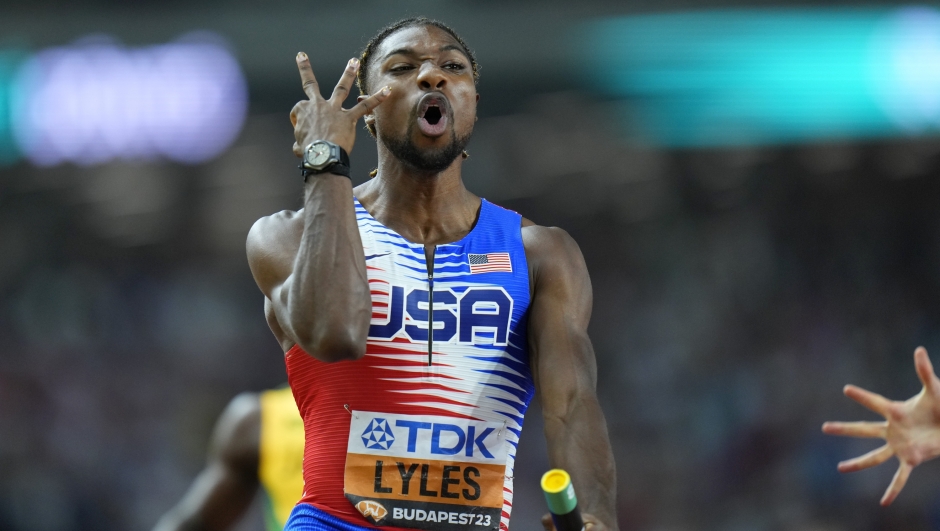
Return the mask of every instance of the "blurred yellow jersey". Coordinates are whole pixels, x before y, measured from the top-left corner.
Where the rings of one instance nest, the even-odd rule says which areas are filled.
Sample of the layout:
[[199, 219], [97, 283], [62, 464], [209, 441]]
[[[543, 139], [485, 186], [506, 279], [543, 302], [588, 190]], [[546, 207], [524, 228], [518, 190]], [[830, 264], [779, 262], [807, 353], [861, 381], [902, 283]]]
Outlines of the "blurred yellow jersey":
[[282, 531], [291, 511], [301, 497], [303, 490], [302, 465], [304, 446], [304, 427], [290, 388], [286, 387], [267, 391], [260, 394], [261, 416], [261, 425], [259, 459], [259, 478], [264, 494], [265, 516], [266, 527], [270, 531]]

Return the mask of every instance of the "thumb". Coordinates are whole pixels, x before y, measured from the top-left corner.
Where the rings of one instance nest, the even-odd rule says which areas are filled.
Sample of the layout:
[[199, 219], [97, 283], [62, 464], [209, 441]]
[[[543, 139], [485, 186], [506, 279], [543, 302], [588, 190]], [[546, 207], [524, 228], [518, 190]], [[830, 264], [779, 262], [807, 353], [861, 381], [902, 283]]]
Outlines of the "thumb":
[[915, 351], [914, 357], [915, 359], [915, 368], [919, 378], [927, 391], [932, 394], [937, 393], [936, 378], [935, 373], [926, 350], [924, 347], [918, 347]]
[[541, 521], [545, 531], [555, 531], [554, 524], [550, 513], [547, 513], [542, 516]]

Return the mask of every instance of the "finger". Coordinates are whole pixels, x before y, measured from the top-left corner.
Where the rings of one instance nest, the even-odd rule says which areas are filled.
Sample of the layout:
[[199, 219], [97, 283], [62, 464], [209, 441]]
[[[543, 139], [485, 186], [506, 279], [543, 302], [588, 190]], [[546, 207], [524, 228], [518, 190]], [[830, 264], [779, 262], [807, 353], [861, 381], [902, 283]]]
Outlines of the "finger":
[[937, 381], [933, 367], [926, 350], [924, 347], [918, 347], [915, 351], [914, 355], [915, 361], [915, 366], [919, 379], [926, 389], [932, 393], [936, 391]]
[[308, 98], [312, 100], [322, 97], [319, 91], [318, 84], [313, 72], [307, 56], [304, 52], [299, 52], [296, 59], [302, 82], [303, 89]]
[[386, 86], [367, 98], [360, 102], [349, 110], [349, 111], [354, 118], [356, 120], [369, 113], [379, 105], [387, 98], [391, 91], [390, 87]]
[[844, 473], [853, 472], [879, 465], [889, 459], [894, 453], [888, 444], [881, 447], [861, 456], [838, 463], [838, 470]]
[[586, 531], [596, 527], [603, 528], [600, 524], [600, 521], [594, 516], [588, 513], [582, 513], [582, 518], [584, 525], [583, 529]]
[[889, 486], [880, 502], [881, 506], [888, 506], [893, 502], [904, 487], [909, 477], [913, 467], [902, 461]]
[[337, 105], [341, 105], [345, 100], [355, 79], [359, 64], [359, 60], [355, 58], [350, 59], [331, 96], [330, 101]]
[[863, 389], [853, 385], [847, 385], [844, 389], [844, 394], [848, 397], [854, 400], [869, 409], [884, 416], [886, 415], [891, 402], [883, 396], [877, 394]]
[[553, 521], [550, 513], [547, 513], [541, 517], [541, 522], [545, 531], [555, 531]]
[[295, 104], [290, 113], [290, 119], [293, 127], [296, 127], [297, 121], [297, 115], [299, 114], [301, 106], [304, 102], [302, 101]]
[[887, 422], [825, 422], [822, 427], [822, 432], [831, 435], [868, 438], [885, 438], [886, 434]]

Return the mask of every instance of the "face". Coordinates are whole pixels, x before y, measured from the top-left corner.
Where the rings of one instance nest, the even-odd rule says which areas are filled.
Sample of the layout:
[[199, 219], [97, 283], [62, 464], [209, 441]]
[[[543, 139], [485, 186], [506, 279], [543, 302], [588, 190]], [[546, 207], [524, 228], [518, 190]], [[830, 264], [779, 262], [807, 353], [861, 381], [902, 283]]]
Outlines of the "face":
[[374, 91], [387, 85], [391, 87], [390, 96], [366, 118], [375, 126], [378, 139], [399, 159], [419, 170], [437, 172], [446, 169], [462, 151], [469, 139], [476, 119], [476, 106], [478, 99], [470, 61], [457, 41], [448, 33], [433, 26], [420, 26], [403, 29], [387, 37], [375, 51], [370, 67], [370, 89]]

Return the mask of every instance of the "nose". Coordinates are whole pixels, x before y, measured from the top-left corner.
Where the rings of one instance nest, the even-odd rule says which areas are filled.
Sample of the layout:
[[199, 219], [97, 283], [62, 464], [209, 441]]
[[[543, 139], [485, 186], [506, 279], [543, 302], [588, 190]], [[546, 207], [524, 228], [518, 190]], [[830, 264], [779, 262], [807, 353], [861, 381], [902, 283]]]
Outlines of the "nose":
[[443, 88], [446, 83], [446, 79], [445, 72], [435, 64], [429, 61], [425, 61], [420, 67], [417, 79], [420, 87], [426, 90], [439, 90]]

